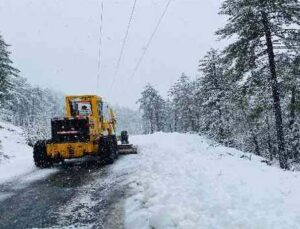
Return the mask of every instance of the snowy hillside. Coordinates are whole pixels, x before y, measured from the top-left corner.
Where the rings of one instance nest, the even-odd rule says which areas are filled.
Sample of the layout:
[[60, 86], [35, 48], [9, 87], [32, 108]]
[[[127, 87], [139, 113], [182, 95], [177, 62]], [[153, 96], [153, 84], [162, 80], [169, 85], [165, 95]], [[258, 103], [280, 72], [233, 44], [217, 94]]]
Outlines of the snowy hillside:
[[33, 161], [32, 148], [27, 145], [21, 129], [11, 124], [1, 121], [0, 124], [0, 183], [11, 181], [26, 182], [35, 181], [33, 180], [39, 179], [53, 172], [55, 170], [45, 170], [41, 171], [36, 168]]
[[0, 139], [1, 143], [0, 156], [0, 183], [4, 182], [17, 176], [21, 175], [34, 169], [34, 166], [32, 156], [32, 148], [27, 145], [23, 136], [23, 133], [21, 129], [10, 124], [4, 122], [0, 122]]
[[243, 153], [237, 150], [220, 146], [215, 146], [204, 137], [194, 135], [157, 133], [153, 135], [133, 137], [131, 140], [140, 147], [138, 156], [130, 156], [123, 162], [131, 165], [135, 164], [137, 167], [131, 175], [130, 196], [126, 202], [126, 228], [134, 229], [149, 228], [161, 229], [172, 228], [184, 228], [188, 229], [199, 228], [218, 228], [222, 229], [245, 228], [279, 229], [288, 228], [300, 228], [300, 174], [296, 172], [287, 172], [275, 167], [270, 167], [261, 162], [262, 158]]

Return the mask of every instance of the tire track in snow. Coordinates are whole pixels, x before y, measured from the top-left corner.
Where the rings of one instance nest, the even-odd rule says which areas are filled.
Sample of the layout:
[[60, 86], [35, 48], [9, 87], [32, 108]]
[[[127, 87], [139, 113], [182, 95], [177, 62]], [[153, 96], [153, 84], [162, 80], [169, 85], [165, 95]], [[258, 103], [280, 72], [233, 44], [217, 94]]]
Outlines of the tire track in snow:
[[[123, 212], [123, 202], [127, 187], [128, 169], [121, 166], [125, 158], [122, 158], [113, 165], [102, 167], [93, 162], [79, 163], [71, 163], [63, 166], [59, 166], [55, 173], [33, 182], [30, 178], [22, 179], [29, 183], [24, 186], [20, 184], [12, 182], [1, 186], [7, 195], [0, 205], [0, 228], [72, 228], [76, 227], [93, 228], [123, 228], [124, 221]], [[9, 195], [9, 191], [13, 191], [13, 196]], [[30, 175], [34, 177], [39, 175]]]

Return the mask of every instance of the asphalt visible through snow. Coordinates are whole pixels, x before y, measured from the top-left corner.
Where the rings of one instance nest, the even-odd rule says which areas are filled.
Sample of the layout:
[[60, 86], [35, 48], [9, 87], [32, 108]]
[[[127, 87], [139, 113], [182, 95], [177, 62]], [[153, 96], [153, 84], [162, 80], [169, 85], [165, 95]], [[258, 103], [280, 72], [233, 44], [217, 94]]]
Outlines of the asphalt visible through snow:
[[0, 185], [0, 193], [9, 195], [0, 202], [0, 228], [81, 228], [123, 228], [123, 203], [126, 187], [126, 172], [116, 174], [112, 172], [112, 165], [100, 166], [92, 160], [88, 161], [78, 161], [68, 162], [63, 165], [59, 165], [56, 172], [49, 176], [30, 183], [28, 185], [20, 184], [16, 181]]

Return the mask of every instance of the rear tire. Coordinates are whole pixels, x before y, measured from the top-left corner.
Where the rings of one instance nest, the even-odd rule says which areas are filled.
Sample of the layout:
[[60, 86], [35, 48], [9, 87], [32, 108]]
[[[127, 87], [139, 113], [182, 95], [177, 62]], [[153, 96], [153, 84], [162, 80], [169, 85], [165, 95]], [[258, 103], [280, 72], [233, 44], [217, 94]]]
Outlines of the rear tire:
[[113, 164], [115, 159], [118, 157], [117, 145], [117, 141], [116, 136], [105, 136], [101, 138], [99, 148], [100, 148], [99, 153], [100, 151], [100, 157], [102, 157], [105, 163], [109, 164]]
[[48, 168], [52, 166], [53, 164], [53, 160], [47, 155], [46, 148], [46, 141], [38, 141], [34, 146], [33, 155], [34, 161], [36, 166], [40, 168]]

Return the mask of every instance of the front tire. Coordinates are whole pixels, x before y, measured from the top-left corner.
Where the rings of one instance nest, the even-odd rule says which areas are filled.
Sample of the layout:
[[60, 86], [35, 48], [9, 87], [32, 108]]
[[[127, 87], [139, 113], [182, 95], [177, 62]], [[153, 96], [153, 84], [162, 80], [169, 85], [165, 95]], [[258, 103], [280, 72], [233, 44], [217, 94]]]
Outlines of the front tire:
[[46, 148], [46, 141], [39, 141], [34, 145], [33, 156], [35, 165], [40, 168], [48, 168], [52, 166], [53, 164], [53, 160], [47, 155]]

